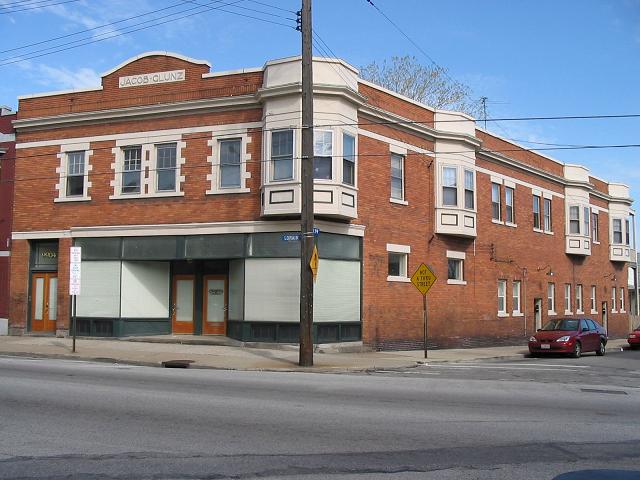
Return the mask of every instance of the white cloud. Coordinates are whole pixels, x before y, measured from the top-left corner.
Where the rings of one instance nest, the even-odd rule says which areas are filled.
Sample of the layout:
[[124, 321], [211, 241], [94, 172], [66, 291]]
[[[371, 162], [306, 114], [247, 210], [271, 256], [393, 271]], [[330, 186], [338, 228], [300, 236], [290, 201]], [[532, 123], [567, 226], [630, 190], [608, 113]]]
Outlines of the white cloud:
[[98, 87], [101, 83], [100, 75], [93, 69], [83, 67], [74, 71], [63, 67], [55, 67], [43, 64], [38, 64], [36, 70], [39, 75], [38, 82], [49, 87], [57, 89], [77, 89], [93, 87]]

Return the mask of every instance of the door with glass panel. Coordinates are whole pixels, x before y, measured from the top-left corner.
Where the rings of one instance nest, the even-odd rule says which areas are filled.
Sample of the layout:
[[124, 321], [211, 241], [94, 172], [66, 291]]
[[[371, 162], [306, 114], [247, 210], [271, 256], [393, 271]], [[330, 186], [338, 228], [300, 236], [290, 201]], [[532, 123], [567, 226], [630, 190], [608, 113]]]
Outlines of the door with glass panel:
[[203, 279], [203, 334], [218, 335], [226, 335], [226, 330], [228, 295], [228, 288], [226, 276], [220, 275], [205, 275]]
[[192, 275], [177, 275], [173, 277], [172, 314], [172, 332], [175, 334], [193, 334], [194, 316], [195, 284], [195, 277]]
[[58, 282], [57, 273], [39, 273], [33, 274], [32, 281], [32, 304], [31, 327], [32, 331], [41, 332], [55, 332], [56, 328], [57, 312], [57, 292]]

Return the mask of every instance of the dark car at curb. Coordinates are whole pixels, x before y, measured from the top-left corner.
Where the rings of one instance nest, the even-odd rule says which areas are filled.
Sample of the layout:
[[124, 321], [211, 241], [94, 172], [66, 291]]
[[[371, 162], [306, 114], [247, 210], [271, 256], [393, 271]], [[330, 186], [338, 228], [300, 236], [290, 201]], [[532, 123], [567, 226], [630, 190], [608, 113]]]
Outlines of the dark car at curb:
[[543, 354], [568, 354], [576, 358], [587, 352], [594, 352], [599, 356], [605, 355], [607, 339], [607, 332], [599, 323], [589, 318], [559, 318], [550, 321], [529, 338], [528, 348], [531, 356], [537, 356]]
[[627, 340], [631, 349], [636, 349], [640, 348], [640, 325], [637, 325], [633, 331], [629, 333], [628, 338]]

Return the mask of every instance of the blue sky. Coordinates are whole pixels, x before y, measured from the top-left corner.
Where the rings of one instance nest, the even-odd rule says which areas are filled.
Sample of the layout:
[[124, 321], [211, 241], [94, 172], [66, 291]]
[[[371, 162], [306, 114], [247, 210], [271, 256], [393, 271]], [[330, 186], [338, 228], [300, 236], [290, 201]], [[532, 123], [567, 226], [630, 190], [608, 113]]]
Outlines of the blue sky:
[[[451, 76], [472, 88], [474, 96], [487, 96], [490, 118], [575, 115], [640, 114], [640, 0], [539, 0], [535, 1], [491, 0], [482, 1], [373, 0], [415, 43], [440, 65], [448, 68]], [[132, 56], [151, 50], [168, 50], [211, 62], [216, 71], [264, 65], [265, 60], [300, 54], [300, 36], [294, 29], [246, 17], [253, 16], [293, 26], [291, 12], [300, 9], [299, 0], [74, 0], [0, 0], [0, 103], [16, 108], [18, 95], [99, 85], [100, 74]], [[364, 0], [314, 0], [314, 30], [336, 55], [357, 67], [398, 55], [414, 55], [427, 65], [431, 61], [396, 30], [378, 11]], [[488, 125], [488, 129], [531, 147], [542, 145], [527, 142], [588, 145], [640, 144], [640, 118], [628, 119], [503, 122]], [[544, 153], [564, 162], [586, 164], [596, 176], [631, 185], [633, 198], [640, 199], [640, 148], [548, 151]], [[114, 22], [118, 24], [20, 50], [9, 50]], [[36, 50], [74, 41], [90, 44], [46, 55]], [[232, 5], [183, 18], [200, 10], [198, 4], [219, 7], [220, 3]], [[163, 25], [117, 36], [124, 27], [135, 29], [166, 21]], [[34, 57], [25, 62], [11, 63], [20, 54]], [[58, 5], [20, 11], [14, 10], [54, 3]], [[147, 17], [142, 15], [158, 9], [165, 9]]]

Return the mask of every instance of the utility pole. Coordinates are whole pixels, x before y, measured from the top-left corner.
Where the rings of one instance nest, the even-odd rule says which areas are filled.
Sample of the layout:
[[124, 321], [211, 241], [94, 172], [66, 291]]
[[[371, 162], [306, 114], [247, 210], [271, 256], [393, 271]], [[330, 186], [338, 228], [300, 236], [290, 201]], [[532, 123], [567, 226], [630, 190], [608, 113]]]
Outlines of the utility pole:
[[482, 104], [483, 113], [484, 127], [486, 131], [487, 125], [487, 117], [486, 102], [488, 99], [488, 97], [484, 96], [483, 95], [480, 99]]
[[302, 0], [302, 9], [300, 13], [302, 40], [302, 148], [301, 171], [301, 264], [300, 291], [300, 313], [299, 366], [313, 366], [313, 342], [312, 337], [313, 315], [313, 279], [310, 262], [314, 244], [313, 229], [314, 225], [313, 200], [313, 157], [314, 153], [313, 138], [313, 84], [312, 61], [312, 29], [311, 0]]

